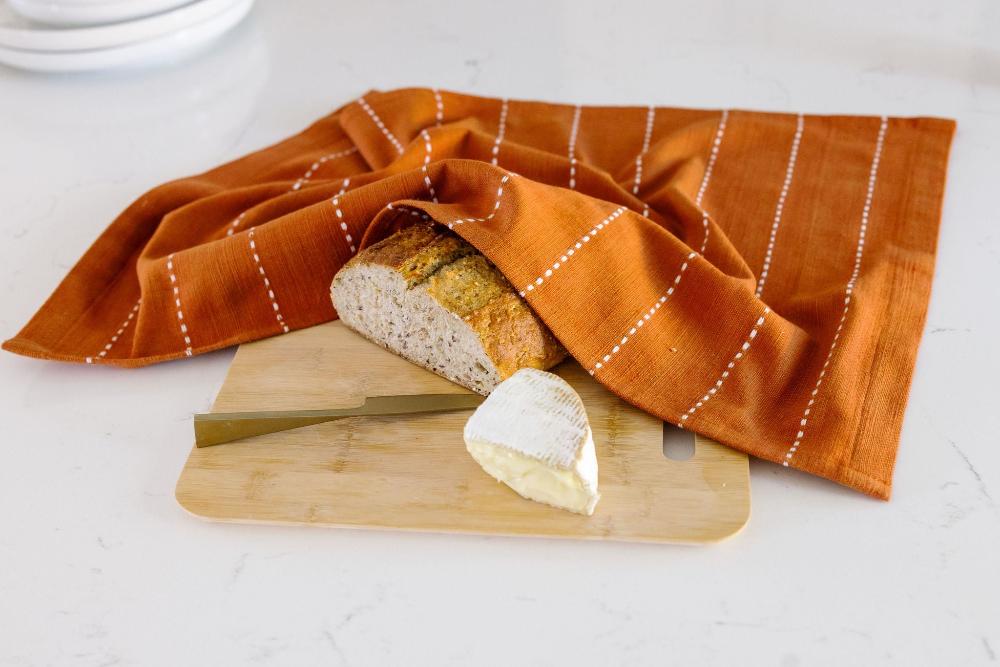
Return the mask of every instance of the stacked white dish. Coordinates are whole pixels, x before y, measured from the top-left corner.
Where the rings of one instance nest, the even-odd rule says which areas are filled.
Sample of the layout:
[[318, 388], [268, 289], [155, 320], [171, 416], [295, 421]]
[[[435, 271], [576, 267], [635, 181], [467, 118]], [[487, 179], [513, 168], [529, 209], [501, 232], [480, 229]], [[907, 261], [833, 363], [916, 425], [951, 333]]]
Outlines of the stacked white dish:
[[213, 40], [239, 23], [250, 10], [254, 0], [8, 0], [8, 7], [0, 6], [0, 63], [23, 69], [54, 72], [84, 71], [143, 64], [180, 54]]

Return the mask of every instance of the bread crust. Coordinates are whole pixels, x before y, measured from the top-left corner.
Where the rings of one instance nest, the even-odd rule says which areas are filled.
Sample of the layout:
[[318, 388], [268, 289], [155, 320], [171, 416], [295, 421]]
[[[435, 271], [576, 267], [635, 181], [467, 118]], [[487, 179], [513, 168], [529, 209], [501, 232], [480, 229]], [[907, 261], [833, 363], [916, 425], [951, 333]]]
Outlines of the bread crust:
[[498, 269], [465, 240], [437, 225], [421, 222], [408, 227], [363, 250], [346, 264], [344, 268], [361, 265], [380, 265], [396, 271], [406, 282], [407, 289], [423, 289], [447, 311], [464, 320], [477, 336], [485, 351], [496, 367], [501, 379], [505, 379], [521, 368], [549, 369], [566, 358], [566, 351]]

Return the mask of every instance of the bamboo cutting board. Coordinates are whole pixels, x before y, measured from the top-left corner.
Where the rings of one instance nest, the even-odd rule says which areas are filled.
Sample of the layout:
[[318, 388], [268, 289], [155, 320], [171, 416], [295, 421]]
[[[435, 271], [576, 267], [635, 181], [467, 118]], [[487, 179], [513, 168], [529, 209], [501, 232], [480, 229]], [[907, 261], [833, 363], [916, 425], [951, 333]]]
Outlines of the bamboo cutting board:
[[[461, 431], [471, 411], [406, 417], [353, 418], [191, 451], [176, 488], [179, 504], [196, 515], [213, 520], [637, 541], [699, 543], [718, 541], [739, 531], [749, 518], [748, 457], [710, 440], [698, 437], [694, 455], [686, 461], [667, 460], [662, 451], [662, 422], [625, 403], [598, 384], [572, 360], [556, 370], [579, 391], [588, 411], [598, 452], [601, 500], [590, 518], [527, 501], [486, 475], [465, 450]], [[408, 362], [358, 336], [337, 321], [239, 347], [212, 411], [307, 409], [347, 407], [359, 404], [365, 396], [411, 393], [467, 393], [465, 389]]]

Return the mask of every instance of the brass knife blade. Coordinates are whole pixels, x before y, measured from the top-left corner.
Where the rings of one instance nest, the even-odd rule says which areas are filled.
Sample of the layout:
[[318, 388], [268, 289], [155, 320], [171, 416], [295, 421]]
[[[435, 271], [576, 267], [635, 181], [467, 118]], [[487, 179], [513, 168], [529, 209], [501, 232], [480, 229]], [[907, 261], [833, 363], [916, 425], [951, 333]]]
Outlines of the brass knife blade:
[[348, 408], [320, 410], [266, 411], [194, 414], [195, 443], [198, 448], [226, 443], [254, 436], [283, 431], [350, 417], [416, 414], [474, 409], [486, 399], [477, 394], [425, 394], [419, 395], [369, 396], [362, 405]]

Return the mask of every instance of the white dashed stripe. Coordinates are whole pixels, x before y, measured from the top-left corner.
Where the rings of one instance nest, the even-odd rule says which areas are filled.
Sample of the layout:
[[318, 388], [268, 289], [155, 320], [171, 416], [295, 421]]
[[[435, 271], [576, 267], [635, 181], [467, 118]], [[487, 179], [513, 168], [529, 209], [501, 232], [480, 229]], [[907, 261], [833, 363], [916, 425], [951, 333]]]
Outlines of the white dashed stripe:
[[355, 153], [358, 149], [355, 147], [323, 156], [313, 163], [303, 176], [296, 181], [290, 189], [296, 191], [308, 182], [319, 168], [328, 161], [334, 160]]
[[761, 297], [772, 260], [776, 237], [782, 219], [783, 211], [792, 181], [804, 127], [804, 116], [800, 113], [797, 117], [796, 129], [793, 140], [786, 169], [785, 176], [775, 211], [765, 256], [756, 290], [756, 297]]
[[424, 212], [416, 209], [401, 207], [394, 207], [390, 202], [386, 207], [387, 210], [398, 211], [409, 214], [414, 217], [418, 217], [429, 222], [430, 216]]
[[501, 109], [499, 119], [498, 129], [492, 149], [492, 164], [497, 166], [500, 147], [504, 139], [508, 109], [508, 100], [504, 97], [501, 101]]
[[[495, 217], [496, 212], [499, 208], [500, 200], [503, 194], [504, 186], [513, 174], [506, 174], [501, 180], [494, 206], [490, 214], [484, 217], [476, 218], [467, 218], [455, 220], [447, 224], [449, 229], [453, 229], [455, 225], [476, 222], [485, 222]], [[414, 217], [418, 217], [424, 220], [431, 220], [430, 216], [424, 212], [417, 209], [406, 207], [394, 207], [392, 203], [388, 203], [385, 208], [392, 211], [398, 211], [409, 214]]]
[[433, 185], [428, 172], [428, 165], [430, 164], [432, 155], [432, 145], [430, 135], [425, 128], [421, 133], [425, 143], [425, 156], [421, 168], [423, 175], [425, 185], [434, 203], [438, 203], [438, 199]]
[[352, 254], [357, 252], [356, 246], [352, 237], [348, 230], [348, 226], [344, 219], [343, 213], [340, 207], [340, 199], [344, 194], [349, 186], [350, 182], [350, 177], [344, 179], [342, 186], [337, 195], [333, 197], [331, 202], [334, 208], [338, 223], [346, 242], [349, 247]]
[[763, 313], [756, 321], [744, 342], [729, 362], [719, 377], [700, 399], [681, 416], [678, 425], [683, 428], [689, 418], [718, 392], [734, 370], [736, 365], [750, 349], [752, 342], [756, 337], [760, 328], [763, 324], [767, 315], [770, 311], [769, 307], [765, 307]]
[[529, 292], [540, 286], [558, 270], [570, 260], [578, 250], [579, 250], [602, 230], [609, 225], [616, 219], [627, 210], [624, 206], [620, 207], [610, 214], [578, 240], [575, 244], [566, 250], [545, 272], [530, 283], [519, 293], [522, 298]]
[[497, 192], [493, 208], [489, 214], [484, 217], [458, 219], [451, 222], [447, 223], [448, 228], [452, 229], [457, 225], [476, 222], [485, 222], [494, 218], [499, 208], [504, 191], [504, 187], [510, 178], [512, 174], [505, 174], [501, 179]]
[[248, 231], [249, 247], [258, 272], [261, 277], [269, 299], [277, 322], [285, 334], [291, 331], [285, 322], [280, 310], [273, 287], [267, 276], [259, 255], [256, 242], [254, 235], [254, 229], [252, 226]]
[[569, 189], [575, 189], [576, 185], [576, 162], [575, 152], [581, 114], [582, 112], [582, 107], [577, 105], [574, 110], [573, 118], [568, 145], [568, 156], [570, 165], [569, 180]]
[[[97, 354], [96, 359], [103, 360], [114, 345], [131, 323], [138, 311], [143, 299], [139, 298], [129, 313], [127, 317], [115, 333]], [[86, 363], [91, 364], [95, 361], [95, 357], [89, 356], [85, 358]]]
[[[644, 137], [641, 150], [635, 159], [636, 169], [634, 183], [632, 191], [634, 196], [638, 196], [642, 178], [643, 159], [649, 148], [651, 140], [655, 116], [655, 108], [650, 106], [647, 113]], [[647, 204], [643, 210], [643, 217], [648, 215], [649, 208]]]
[[845, 288], [845, 293], [842, 314], [823, 365], [799, 423], [795, 438], [785, 455], [783, 465], [787, 467], [798, 449], [805, 434], [810, 414], [813, 407], [848, 315], [852, 294], [859, 276], [865, 241], [874, 194], [878, 170], [889, 120], [883, 115], [880, 123], [870, 169], [865, 201], [862, 213], [853, 270]]
[[441, 127], [444, 117], [444, 106], [442, 96], [437, 88], [433, 88], [432, 91], [435, 99], [436, 109], [436, 114], [435, 118], [436, 122], [436, 127]]
[[692, 252], [686, 257], [672, 283], [664, 294], [657, 299], [648, 310], [644, 311], [628, 331], [588, 372], [593, 376], [597, 370], [604, 368], [638, 332], [660, 309], [674, 293], [688, 267], [691, 260], [696, 257], [696, 253]]
[[[295, 182], [290, 189], [292, 191], [297, 191], [306, 183], [310, 180], [317, 170], [324, 164], [329, 161], [345, 157], [354, 153], [358, 150], [355, 146], [348, 149], [329, 154], [321, 157], [311, 165], [304, 175]], [[227, 230], [227, 236], [232, 236], [243, 221], [248, 212], [243, 210], [230, 224]]]
[[386, 126], [374, 110], [363, 97], [359, 97], [358, 102], [387, 139], [389, 140], [399, 154], [403, 154], [404, 150], [403, 146], [395, 136]]
[[168, 257], [166, 267], [168, 271], [169, 279], [171, 283], [179, 329], [185, 344], [185, 354], [190, 357], [193, 354], [191, 340], [189, 333], [187, 324], [184, 319], [184, 317], [178, 282], [174, 270], [173, 259], [175, 254], [171, 253]]
[[712, 174], [723, 138], [725, 131], [728, 118], [728, 110], [722, 110], [716, 133], [714, 138], [705, 172], [696, 197], [695, 203], [701, 209], [704, 232], [704, 237], [699, 252], [700, 254], [704, 254], [709, 238], [709, 214], [702, 205], [702, 201], [710, 182]]
[[246, 215], [248, 211], [243, 211], [231, 222], [229, 227], [227, 230], [227, 236], [232, 236], [236, 230], [242, 222]]

